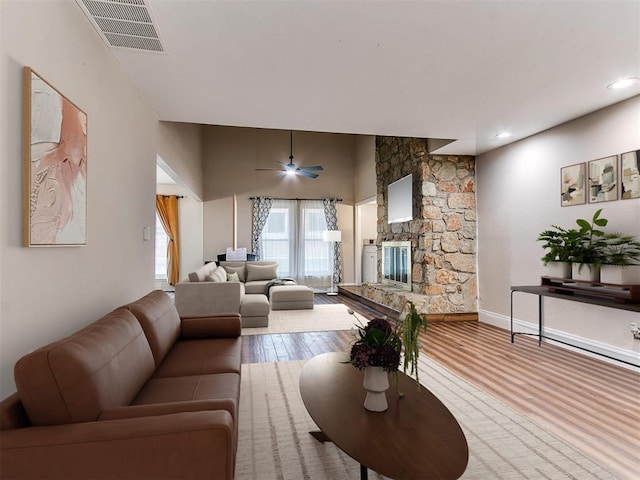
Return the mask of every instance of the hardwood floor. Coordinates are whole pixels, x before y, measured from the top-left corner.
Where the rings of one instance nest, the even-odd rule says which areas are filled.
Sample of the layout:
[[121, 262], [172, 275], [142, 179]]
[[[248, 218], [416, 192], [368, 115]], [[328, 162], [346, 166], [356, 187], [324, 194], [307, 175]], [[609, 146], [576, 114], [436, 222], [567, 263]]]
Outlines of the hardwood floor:
[[[541, 348], [532, 338], [518, 337], [515, 344], [510, 344], [508, 331], [478, 322], [456, 322], [438, 323], [432, 322], [422, 337], [424, 344], [423, 352], [456, 374], [510, 406], [536, 423], [585, 453], [623, 478], [637, 480], [640, 475], [640, 373], [546, 343]], [[307, 359], [324, 352], [344, 350], [352, 337], [348, 331], [248, 336], [243, 337], [243, 363], [250, 363]], [[373, 309], [343, 295], [331, 296], [316, 294], [316, 303], [342, 303], [367, 318], [378, 315]]]

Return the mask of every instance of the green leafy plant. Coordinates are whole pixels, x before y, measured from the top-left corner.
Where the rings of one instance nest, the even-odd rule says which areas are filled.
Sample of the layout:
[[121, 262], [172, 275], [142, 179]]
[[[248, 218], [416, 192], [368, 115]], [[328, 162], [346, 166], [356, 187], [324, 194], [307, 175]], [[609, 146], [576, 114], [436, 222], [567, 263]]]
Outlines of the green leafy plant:
[[640, 265], [640, 241], [637, 240], [636, 237], [617, 232], [616, 233], [606, 234], [604, 238], [606, 245], [606, 258], [604, 264], [619, 266]]
[[582, 239], [580, 232], [575, 229], [567, 229], [553, 225], [551, 229], [541, 232], [536, 240], [545, 242], [542, 246], [546, 251], [545, 255], [542, 257], [543, 265], [547, 266], [551, 262], [555, 261], [562, 262], [572, 262], [576, 250]]
[[560, 261], [578, 263], [580, 272], [584, 265], [593, 265], [597, 267], [603, 264], [607, 264], [623, 266], [640, 263], [640, 242], [633, 236], [618, 232], [612, 232], [608, 233], [603, 230], [608, 224], [608, 219], [601, 217], [602, 209], [598, 209], [590, 220], [580, 218], [576, 220], [577, 228], [568, 229], [554, 225], [549, 229], [540, 233], [537, 240], [543, 242], [543, 248], [547, 251], [541, 260], [545, 266], [552, 261]]
[[573, 262], [579, 264], [579, 272], [585, 264], [590, 264], [598, 267], [607, 260], [607, 241], [605, 232], [599, 228], [607, 226], [608, 220], [600, 217], [602, 209], [598, 209], [594, 214], [591, 221], [583, 219], [577, 219], [576, 222], [579, 227], [580, 241], [573, 255]]
[[404, 309], [399, 321], [400, 329], [402, 333], [402, 339], [404, 347], [404, 357], [403, 368], [405, 373], [415, 374], [416, 378], [416, 382], [419, 389], [419, 374], [418, 363], [421, 344], [419, 341], [419, 335], [421, 327], [424, 332], [426, 332], [428, 324], [426, 315], [420, 315], [412, 301], [407, 301]]

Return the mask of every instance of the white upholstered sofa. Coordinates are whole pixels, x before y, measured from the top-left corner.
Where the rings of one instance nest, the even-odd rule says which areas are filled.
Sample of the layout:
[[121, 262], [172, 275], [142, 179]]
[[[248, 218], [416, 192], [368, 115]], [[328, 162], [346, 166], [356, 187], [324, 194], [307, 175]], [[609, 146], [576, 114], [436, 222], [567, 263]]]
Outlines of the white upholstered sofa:
[[271, 309], [267, 295], [267, 290], [270, 283], [277, 278], [277, 262], [255, 261], [239, 262], [228, 261], [220, 262], [219, 266], [211, 262], [188, 274], [188, 279], [175, 285], [175, 302], [178, 313], [182, 316], [192, 317], [217, 315], [229, 313], [240, 313], [243, 327], [263, 327], [268, 326], [268, 320]]

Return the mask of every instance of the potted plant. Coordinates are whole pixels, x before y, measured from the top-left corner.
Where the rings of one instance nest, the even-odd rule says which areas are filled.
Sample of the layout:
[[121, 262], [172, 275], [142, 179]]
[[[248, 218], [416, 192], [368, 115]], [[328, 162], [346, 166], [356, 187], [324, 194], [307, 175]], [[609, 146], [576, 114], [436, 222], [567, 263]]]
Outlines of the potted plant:
[[[415, 374], [417, 388], [420, 388], [419, 382], [418, 363], [420, 346], [419, 337], [420, 327], [426, 332], [427, 324], [427, 319], [425, 315], [420, 315], [411, 301], [407, 301], [399, 320], [393, 325], [385, 318], [374, 318], [364, 326], [350, 308], [347, 312], [357, 318], [356, 331], [356, 339], [351, 347], [349, 362], [357, 368], [365, 370], [364, 386], [367, 391], [367, 395], [365, 399], [365, 408], [374, 411], [383, 411], [387, 409], [386, 397], [384, 393], [389, 386], [387, 373], [392, 373], [396, 387], [398, 389], [398, 379], [397, 374], [400, 363], [401, 352], [404, 350], [403, 373]], [[404, 395], [399, 391], [400, 396]]]
[[560, 226], [552, 225], [552, 229], [545, 230], [539, 234], [537, 240], [545, 243], [541, 246], [547, 251], [542, 258], [543, 265], [549, 268], [550, 276], [568, 279], [572, 279], [572, 262], [575, 251], [581, 241], [581, 235], [579, 231], [575, 229], [566, 229]]
[[[553, 225], [551, 229], [543, 231], [536, 240], [546, 242], [542, 245], [546, 252], [542, 259], [544, 265], [553, 265], [560, 262], [572, 262], [572, 272], [570, 276], [567, 271], [555, 275], [564, 278], [572, 278], [576, 280], [584, 280], [596, 283], [601, 281], [601, 272], [604, 265], [606, 273], [603, 282], [619, 284], [630, 283], [640, 283], [640, 268], [634, 266], [640, 264], [640, 242], [633, 236], [617, 232], [606, 232], [602, 229], [609, 223], [606, 218], [601, 217], [602, 209], [598, 209], [590, 220], [578, 218], [576, 222], [578, 229], [567, 229]], [[615, 266], [619, 268], [612, 269], [608, 266]]]
[[[598, 209], [594, 214], [591, 221], [583, 219], [577, 219], [576, 222], [580, 228], [579, 233], [579, 242], [573, 254], [573, 278], [596, 282], [600, 282], [600, 265], [605, 262], [606, 256], [607, 240], [604, 238], [606, 233], [598, 228], [607, 226], [608, 220], [600, 217], [602, 209]], [[584, 267], [588, 267], [584, 275], [582, 271]]]
[[619, 284], [640, 284], [640, 242], [633, 236], [620, 233], [605, 234], [606, 248], [606, 258], [601, 267], [601, 281], [604, 283]]

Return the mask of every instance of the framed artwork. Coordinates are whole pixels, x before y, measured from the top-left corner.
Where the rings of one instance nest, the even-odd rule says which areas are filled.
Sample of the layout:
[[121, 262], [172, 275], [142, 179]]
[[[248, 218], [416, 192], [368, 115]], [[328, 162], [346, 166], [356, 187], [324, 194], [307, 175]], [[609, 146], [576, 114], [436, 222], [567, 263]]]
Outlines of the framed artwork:
[[25, 247], [48, 246], [86, 246], [87, 228], [87, 115], [28, 66], [23, 68], [23, 130], [24, 198], [23, 243]]
[[585, 186], [585, 181], [586, 177], [585, 172], [585, 163], [581, 163], [579, 164], [573, 165], [561, 168], [561, 206], [581, 205], [586, 203]]
[[588, 162], [588, 189], [589, 203], [597, 203], [614, 200], [618, 200], [618, 187], [617, 168], [618, 156], [616, 155], [594, 160]]
[[621, 154], [621, 164], [620, 169], [621, 175], [621, 199], [629, 199], [640, 198], [640, 150], [636, 150]]

